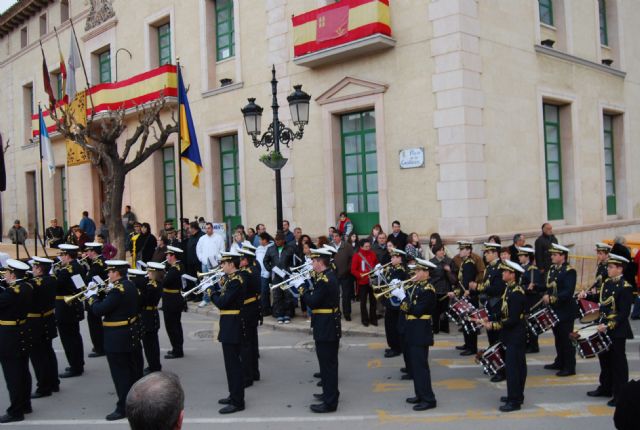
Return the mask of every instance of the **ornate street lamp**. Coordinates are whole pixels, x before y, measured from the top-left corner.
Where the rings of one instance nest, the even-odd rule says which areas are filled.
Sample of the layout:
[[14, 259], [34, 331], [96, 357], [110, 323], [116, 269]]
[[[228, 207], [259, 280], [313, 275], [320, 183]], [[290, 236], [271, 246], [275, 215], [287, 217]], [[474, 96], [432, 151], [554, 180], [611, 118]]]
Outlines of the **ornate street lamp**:
[[305, 125], [309, 122], [309, 103], [311, 96], [302, 90], [302, 85], [294, 85], [294, 92], [287, 97], [293, 123], [297, 128], [297, 132], [286, 126], [279, 119], [278, 113], [279, 107], [277, 100], [277, 84], [275, 66], [272, 66], [272, 102], [273, 120], [264, 134], [261, 133], [261, 121], [263, 108], [255, 103], [255, 98], [249, 98], [248, 103], [241, 111], [243, 115], [247, 132], [251, 137], [255, 148], [262, 146], [266, 147], [268, 152], [260, 158], [263, 163], [275, 171], [276, 186], [277, 230], [282, 228], [283, 215], [282, 210], [281, 169], [286, 164], [287, 159], [282, 157], [280, 150], [281, 143], [289, 147], [293, 141], [302, 139]]

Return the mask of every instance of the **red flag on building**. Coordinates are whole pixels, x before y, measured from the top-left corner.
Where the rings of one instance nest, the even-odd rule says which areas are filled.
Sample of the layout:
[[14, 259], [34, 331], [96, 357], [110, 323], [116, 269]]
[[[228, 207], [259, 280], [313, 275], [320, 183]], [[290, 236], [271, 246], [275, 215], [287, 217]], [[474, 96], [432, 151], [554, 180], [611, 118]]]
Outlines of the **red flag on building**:
[[50, 109], [54, 109], [55, 107], [56, 101], [53, 90], [51, 85], [50, 76], [49, 74], [45, 56], [42, 46], [40, 43], [43, 60], [43, 77], [44, 87], [45, 91], [49, 97]]
[[349, 6], [330, 9], [319, 13], [317, 17], [317, 28], [316, 41], [319, 42], [335, 39], [343, 36], [348, 32], [349, 12]]

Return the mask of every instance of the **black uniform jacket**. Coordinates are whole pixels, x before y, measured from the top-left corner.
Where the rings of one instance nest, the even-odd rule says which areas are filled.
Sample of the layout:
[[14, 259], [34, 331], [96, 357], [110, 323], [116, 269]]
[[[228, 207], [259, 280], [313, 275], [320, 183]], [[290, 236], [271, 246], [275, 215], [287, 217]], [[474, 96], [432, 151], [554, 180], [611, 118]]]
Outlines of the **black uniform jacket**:
[[[546, 291], [546, 287], [540, 270], [534, 264], [527, 264], [522, 266], [525, 271], [520, 278], [520, 284], [524, 291], [526, 299], [527, 311], [538, 302]], [[533, 283], [534, 287], [530, 290], [528, 286]]]
[[332, 270], [328, 269], [320, 273], [316, 273], [312, 278], [313, 284], [313, 288], [301, 287], [301, 294], [305, 302], [312, 310], [312, 315], [313, 337], [316, 342], [333, 342], [338, 341], [341, 336], [341, 327], [339, 307], [340, 288], [335, 274]]
[[486, 265], [483, 283], [478, 285], [477, 292], [481, 294], [484, 293], [487, 297], [487, 309], [490, 315], [491, 321], [496, 321], [501, 308], [501, 300], [506, 286], [502, 278], [502, 272], [499, 266], [499, 258]]
[[213, 293], [211, 298], [213, 302], [220, 310], [220, 327], [218, 335], [218, 341], [222, 343], [237, 344], [241, 342], [244, 335], [243, 324], [240, 314], [243, 303], [244, 277], [237, 271], [227, 275], [220, 281], [221, 289]]
[[28, 324], [33, 342], [39, 342], [45, 340], [50, 340], [57, 337], [57, 332], [54, 312], [55, 308], [57, 281], [56, 277], [51, 275], [46, 275], [34, 278], [29, 282], [33, 287], [33, 295], [28, 314]]
[[412, 284], [407, 290], [407, 294], [400, 306], [406, 320], [404, 328], [405, 341], [410, 345], [423, 346], [428, 346], [433, 345], [433, 337], [431, 316], [436, 308], [437, 301], [435, 288], [427, 281], [420, 281]]
[[139, 344], [139, 327], [137, 323], [138, 301], [138, 291], [131, 281], [127, 279], [122, 279], [115, 282], [103, 299], [99, 297], [94, 296], [89, 299], [89, 304], [94, 314], [103, 318], [104, 338], [104, 347], [106, 352], [111, 353], [115, 353], [132, 352]]
[[[453, 291], [458, 298], [462, 297], [464, 293], [464, 290], [469, 290], [469, 283], [476, 280], [477, 274], [477, 269], [474, 260], [470, 257], [466, 257], [461, 263], [457, 275], [458, 283], [454, 286]], [[477, 293], [471, 295], [475, 297]]]
[[525, 292], [523, 287], [514, 282], [507, 285], [504, 294], [498, 322], [493, 322], [493, 330], [501, 330], [500, 337], [502, 342], [506, 345], [525, 345], [526, 341], [526, 337], [525, 314], [527, 307]]
[[168, 312], [181, 312], [184, 308], [184, 300], [181, 294], [182, 282], [181, 278], [183, 271], [181, 262], [177, 262], [173, 265], [168, 267], [167, 271], [161, 285], [162, 293], [163, 311]]
[[600, 309], [604, 316], [604, 322], [609, 330], [607, 332], [610, 337], [632, 339], [633, 335], [630, 324], [629, 318], [633, 301], [633, 287], [621, 276], [614, 278], [610, 278], [603, 284], [600, 294]]
[[29, 353], [29, 342], [28, 329], [26, 323], [27, 315], [31, 302], [33, 289], [30, 283], [25, 281], [19, 281], [12, 285], [0, 290], [0, 357], [17, 356], [23, 356]]
[[82, 265], [75, 260], [70, 263], [56, 270], [55, 274], [58, 281], [57, 285], [55, 315], [57, 323], [73, 323], [84, 319], [84, 307], [82, 301], [75, 300], [68, 306], [64, 301], [64, 297], [77, 294], [80, 291], [76, 289], [71, 277], [77, 274], [81, 275], [84, 280], [86, 273]]
[[550, 295], [550, 303], [556, 314], [560, 322], [568, 321], [575, 319], [577, 312], [577, 304], [574, 298], [577, 277], [575, 269], [566, 263], [559, 266], [553, 264], [547, 273], [546, 293]]
[[241, 316], [245, 322], [246, 326], [253, 326], [257, 324], [259, 309], [259, 302], [258, 297], [260, 293], [261, 284], [260, 269], [252, 265], [243, 267], [238, 271], [243, 278], [243, 305], [241, 309]]
[[160, 300], [162, 292], [158, 284], [155, 280], [149, 280], [146, 284], [141, 296], [142, 306], [142, 316], [143, 330], [146, 332], [153, 332], [159, 330], [160, 324], [158, 310], [158, 304]]

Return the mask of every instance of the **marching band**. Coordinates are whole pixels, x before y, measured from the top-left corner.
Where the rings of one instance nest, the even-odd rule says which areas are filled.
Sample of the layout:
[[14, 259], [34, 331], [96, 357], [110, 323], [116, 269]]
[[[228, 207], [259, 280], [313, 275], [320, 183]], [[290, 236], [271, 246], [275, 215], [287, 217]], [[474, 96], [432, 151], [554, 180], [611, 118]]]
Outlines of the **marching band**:
[[[103, 259], [101, 243], [85, 243], [85, 257], [79, 263], [77, 245], [60, 244], [60, 262], [35, 256], [29, 265], [14, 259], [7, 262], [0, 292], [0, 359], [11, 403], [0, 423], [19, 421], [31, 411], [31, 399], [50, 396], [59, 390], [60, 378], [81, 376], [84, 370], [83, 342], [79, 324], [86, 312], [93, 350], [89, 357], [106, 356], [117, 396], [116, 408], [106, 420], [123, 419], [127, 391], [142, 375], [161, 370], [158, 332], [160, 327], [159, 304], [161, 300], [165, 327], [172, 347], [164, 359], [184, 357], [181, 315], [191, 294], [207, 294], [220, 312], [219, 341], [222, 346], [229, 395], [219, 400], [221, 415], [245, 410], [245, 389], [260, 380], [258, 326], [262, 324], [260, 303], [261, 271], [252, 246], [243, 247], [239, 252], [222, 252], [219, 267], [198, 275], [197, 285], [186, 292], [182, 285], [181, 248], [167, 246], [165, 263], [148, 262], [145, 271], [131, 269], [126, 261]], [[576, 351], [583, 357], [598, 357], [601, 369], [598, 387], [586, 395], [609, 398], [608, 405], [614, 407], [621, 388], [629, 376], [625, 349], [627, 340], [633, 337], [629, 320], [634, 291], [622, 276], [628, 259], [610, 252], [608, 244], [596, 244], [598, 260], [595, 285], [576, 294], [577, 271], [569, 264], [569, 248], [553, 243], [550, 250], [552, 265], [545, 274], [534, 263], [534, 249], [528, 246], [517, 247], [518, 263], [500, 255], [502, 245], [490, 242], [482, 244], [486, 267], [480, 272], [471, 242], [459, 240], [454, 286], [443, 296], [432, 283], [432, 276], [439, 268], [433, 262], [413, 257], [407, 267], [405, 251], [390, 247], [390, 263], [375, 266], [364, 275], [379, 279], [371, 283], [373, 296], [385, 306], [385, 331], [389, 347], [385, 357], [404, 356], [403, 379], [413, 381], [415, 396], [406, 399], [417, 412], [437, 407], [431, 380], [428, 351], [434, 342], [434, 318], [443, 299], [448, 300], [447, 316], [459, 325], [465, 343], [457, 348], [463, 356], [474, 356], [492, 382], [506, 381], [507, 391], [498, 410], [508, 413], [522, 408], [527, 375], [526, 353], [539, 352], [538, 336], [552, 329], [557, 358], [544, 369], [555, 370], [558, 378], [576, 374]], [[340, 394], [338, 387], [338, 352], [341, 335], [340, 286], [331, 260], [337, 249], [327, 246], [312, 250], [308, 262], [287, 272], [284, 280], [271, 288], [301, 298], [309, 309], [323, 393], [313, 395], [320, 403], [310, 406], [316, 414], [336, 411]], [[52, 342], [59, 334], [69, 366], [59, 376]], [[478, 335], [485, 328], [490, 348], [478, 351]], [[32, 394], [28, 360], [32, 362], [37, 386]], [[576, 317], [585, 325], [574, 331]], [[143, 352], [149, 367], [144, 368]]]

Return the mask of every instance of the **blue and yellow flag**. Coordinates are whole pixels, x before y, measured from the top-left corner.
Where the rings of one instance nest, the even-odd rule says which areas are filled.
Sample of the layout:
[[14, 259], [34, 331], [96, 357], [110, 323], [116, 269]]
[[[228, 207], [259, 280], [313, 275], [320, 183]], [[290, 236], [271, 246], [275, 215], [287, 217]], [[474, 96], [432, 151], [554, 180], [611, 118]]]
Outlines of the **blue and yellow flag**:
[[199, 187], [199, 172], [203, 169], [198, 146], [197, 138], [193, 121], [191, 114], [186, 92], [180, 69], [178, 67], [178, 80], [180, 127], [179, 133], [180, 143], [180, 149], [181, 159], [188, 165], [192, 179], [192, 183], [195, 187]]

